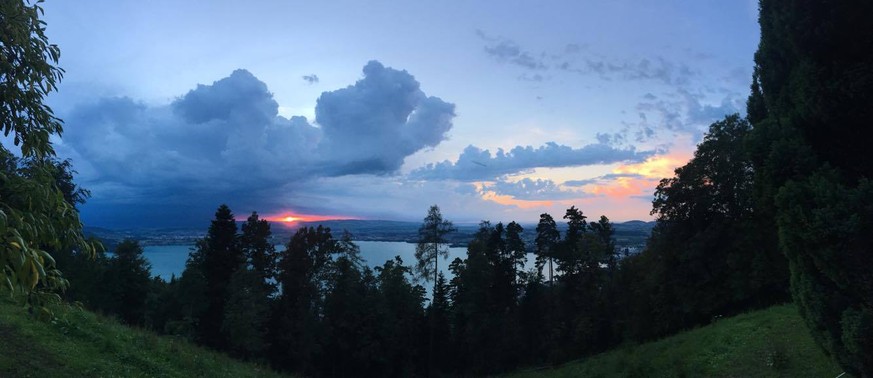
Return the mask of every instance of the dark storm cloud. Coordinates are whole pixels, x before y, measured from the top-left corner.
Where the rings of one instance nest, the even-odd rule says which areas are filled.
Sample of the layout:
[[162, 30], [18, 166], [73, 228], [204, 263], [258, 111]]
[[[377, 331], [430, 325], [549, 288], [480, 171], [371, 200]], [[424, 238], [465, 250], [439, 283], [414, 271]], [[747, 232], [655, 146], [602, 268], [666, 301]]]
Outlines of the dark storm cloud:
[[333, 175], [364, 173], [380, 174], [391, 173], [400, 168], [406, 156], [425, 148], [434, 147], [446, 138], [445, 134], [451, 129], [455, 106], [436, 97], [428, 97], [421, 90], [417, 81], [407, 72], [386, 68], [378, 62], [372, 61], [364, 67], [365, 78], [346, 88], [322, 94], [318, 100], [316, 110], [316, 119], [325, 136], [317, 151], [320, 158], [327, 158], [321, 162], [326, 174]]
[[551, 180], [547, 179], [536, 179], [524, 178], [515, 182], [511, 182], [500, 180], [492, 184], [483, 186], [483, 190], [488, 191], [492, 191], [501, 195], [508, 195], [516, 199], [523, 200], [558, 200], [579, 198], [587, 195], [585, 193], [563, 190]]
[[577, 149], [551, 142], [537, 148], [530, 146], [518, 146], [507, 152], [499, 148], [493, 156], [489, 151], [470, 145], [461, 154], [455, 162], [445, 161], [434, 164], [429, 164], [410, 173], [410, 177], [417, 179], [452, 179], [464, 181], [472, 181], [493, 180], [498, 177], [528, 171], [535, 168], [580, 166], [621, 162], [639, 162], [652, 155], [653, 151], [636, 151], [635, 147], [617, 148], [603, 143], [591, 144]]
[[62, 150], [82, 166], [84, 184], [94, 190], [92, 210], [100, 208], [102, 200], [134, 208], [149, 208], [157, 214], [162, 212], [159, 207], [195, 206], [201, 203], [213, 207], [228, 201], [253, 209], [280, 206], [284, 192], [293, 191], [298, 184], [314, 178], [350, 174], [386, 174], [395, 172], [409, 155], [440, 143], [452, 126], [454, 105], [424, 94], [413, 76], [404, 71], [394, 70], [374, 61], [364, 66], [364, 77], [352, 86], [321, 94], [316, 107], [317, 128], [304, 117], [286, 118], [278, 115], [278, 105], [265, 84], [245, 70], [236, 70], [229, 76], [208, 85], [200, 85], [166, 106], [149, 106], [127, 98], [105, 98], [77, 107], [65, 117], [67, 125]]
[[301, 78], [309, 84], [314, 84], [319, 82], [319, 78], [318, 76], [314, 74], [309, 74], [311, 75], [305, 75]]

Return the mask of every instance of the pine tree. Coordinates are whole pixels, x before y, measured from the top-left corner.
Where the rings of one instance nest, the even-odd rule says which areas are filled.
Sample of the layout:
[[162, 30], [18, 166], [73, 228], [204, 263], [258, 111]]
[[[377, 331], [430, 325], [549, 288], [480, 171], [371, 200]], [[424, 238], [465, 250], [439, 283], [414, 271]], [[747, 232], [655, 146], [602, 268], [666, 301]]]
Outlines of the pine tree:
[[540, 215], [540, 219], [536, 229], [537, 235], [535, 240], [537, 255], [537, 265], [541, 270], [547, 261], [549, 271], [548, 282], [553, 283], [553, 261], [560, 239], [560, 235], [555, 221], [549, 214], [545, 213]]
[[215, 218], [211, 223], [207, 235], [197, 247], [201, 262], [200, 268], [206, 283], [206, 311], [198, 321], [197, 333], [199, 340], [204, 344], [219, 349], [225, 349], [227, 342], [221, 330], [221, 326], [225, 311], [225, 304], [228, 293], [227, 288], [233, 275], [245, 262], [245, 258], [239, 244], [235, 219], [230, 209], [225, 205], [220, 205], [215, 214]]
[[143, 250], [138, 241], [127, 239], [115, 246], [114, 257], [109, 260], [103, 278], [103, 282], [109, 298], [100, 308], [110, 314], [117, 314], [124, 322], [134, 325], [141, 325], [145, 322], [146, 304], [151, 287], [151, 278], [150, 265], [143, 255]]
[[[448, 258], [448, 250], [447, 241], [445, 237], [456, 230], [451, 221], [443, 219], [439, 208], [436, 204], [429, 208], [428, 213], [419, 229], [419, 239], [416, 247], [415, 256], [417, 261], [416, 270], [420, 277], [427, 281], [434, 281], [434, 293], [436, 290], [439, 257]], [[433, 371], [433, 353], [434, 337], [433, 324], [430, 324], [430, 332], [428, 352], [429, 360], [429, 371]]]
[[272, 231], [269, 222], [263, 219], [259, 219], [257, 212], [253, 212], [247, 220], [241, 227], [242, 231], [240, 238], [240, 247], [251, 268], [261, 279], [264, 283], [269, 285], [269, 294], [275, 291], [275, 284], [278, 255], [271, 240]]

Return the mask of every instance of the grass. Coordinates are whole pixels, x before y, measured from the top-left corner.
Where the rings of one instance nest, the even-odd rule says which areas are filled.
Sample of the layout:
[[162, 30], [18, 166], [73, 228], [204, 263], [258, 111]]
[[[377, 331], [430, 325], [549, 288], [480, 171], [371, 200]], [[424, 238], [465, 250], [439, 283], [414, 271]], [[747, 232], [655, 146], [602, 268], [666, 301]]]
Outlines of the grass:
[[623, 347], [554, 368], [520, 371], [510, 375], [514, 377], [837, 377], [842, 371], [814, 342], [802, 319], [793, 305], [781, 305], [720, 320], [713, 324], [678, 334], [661, 340], [643, 344]]
[[130, 377], [271, 377], [280, 375], [265, 367], [238, 361], [224, 355], [198, 347], [186, 341], [124, 326], [111, 319], [69, 306], [56, 306], [52, 308], [56, 317], [54, 321], [40, 321], [28, 315], [26, 310], [5, 298], [0, 300], [0, 377], [67, 377], [78, 376], [101, 377], [119, 376]]

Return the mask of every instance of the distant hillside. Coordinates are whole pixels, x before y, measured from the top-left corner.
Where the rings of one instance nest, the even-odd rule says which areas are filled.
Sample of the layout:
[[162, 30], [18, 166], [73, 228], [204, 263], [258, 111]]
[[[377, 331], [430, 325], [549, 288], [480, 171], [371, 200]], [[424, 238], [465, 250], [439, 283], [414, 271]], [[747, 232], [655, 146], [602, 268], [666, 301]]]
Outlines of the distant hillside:
[[569, 363], [553, 369], [536, 369], [517, 372], [511, 377], [749, 377], [835, 377], [842, 372], [822, 351], [815, 343], [794, 305], [783, 305], [720, 320], [713, 324], [650, 343], [624, 347], [585, 359]]
[[181, 340], [127, 327], [89, 312], [67, 307], [55, 308], [57, 321], [44, 322], [30, 318], [22, 308], [13, 304], [5, 297], [0, 302], [0, 377], [197, 377], [276, 377], [281, 376], [266, 368], [241, 362]]
[[[416, 242], [421, 222], [413, 222], [378, 220], [329, 220], [325, 221], [295, 224], [292, 228], [281, 224], [272, 224], [273, 239], [274, 243], [286, 243], [299, 227], [321, 225], [330, 228], [337, 236], [347, 229], [353, 236], [354, 240], [369, 241], [383, 241]], [[190, 245], [206, 234], [207, 224], [201, 229], [169, 229], [165, 228], [113, 229], [85, 226], [85, 234], [99, 238], [111, 250], [114, 245], [125, 238], [133, 238], [138, 240], [144, 245]], [[614, 224], [616, 241], [619, 248], [641, 248], [650, 234], [655, 222], [631, 221]], [[456, 246], [465, 246], [479, 229], [477, 224], [456, 224], [458, 231], [448, 236], [449, 242]], [[528, 243], [529, 247], [533, 246], [536, 224], [522, 224], [524, 231], [522, 236]], [[566, 227], [563, 223], [558, 223], [560, 231]]]

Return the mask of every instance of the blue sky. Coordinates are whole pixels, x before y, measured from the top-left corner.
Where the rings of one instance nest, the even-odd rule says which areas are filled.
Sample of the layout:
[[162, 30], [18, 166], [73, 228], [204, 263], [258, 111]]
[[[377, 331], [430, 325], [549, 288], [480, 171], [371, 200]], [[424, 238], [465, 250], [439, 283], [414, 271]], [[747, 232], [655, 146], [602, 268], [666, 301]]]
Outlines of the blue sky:
[[78, 182], [94, 193], [82, 210], [85, 223], [107, 227], [205, 225], [219, 203], [228, 203], [240, 217], [254, 210], [270, 215], [297, 213], [376, 219], [419, 220], [434, 202], [449, 218], [463, 223], [481, 220], [534, 222], [542, 211], [558, 215], [573, 204], [592, 216], [603, 214], [614, 220], [647, 219], [656, 181], [687, 161], [708, 124], [732, 112], [743, 112], [759, 36], [755, 1], [708, 1], [424, 2], [405, 4], [394, 2], [178, 1], [50, 1], [45, 5], [49, 39], [61, 46], [65, 79], [49, 101], [65, 122], [65, 136], [56, 142], [60, 157], [72, 157]]

